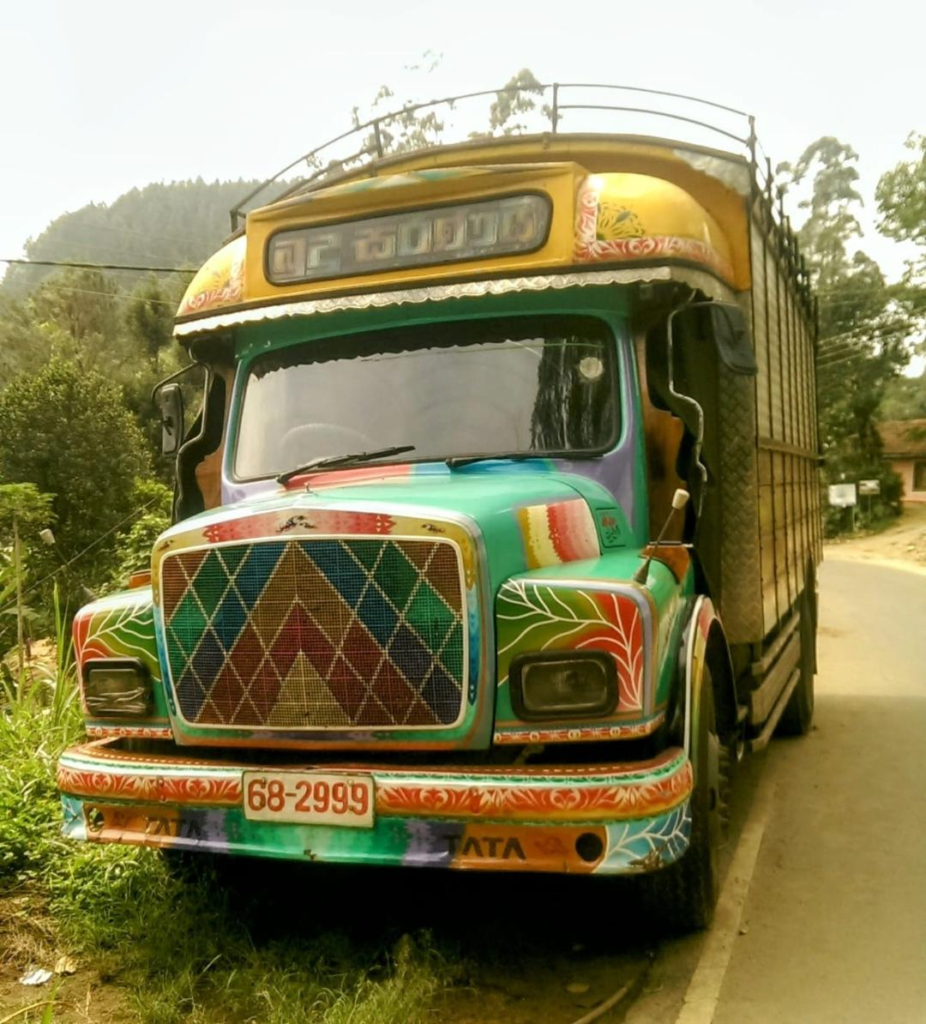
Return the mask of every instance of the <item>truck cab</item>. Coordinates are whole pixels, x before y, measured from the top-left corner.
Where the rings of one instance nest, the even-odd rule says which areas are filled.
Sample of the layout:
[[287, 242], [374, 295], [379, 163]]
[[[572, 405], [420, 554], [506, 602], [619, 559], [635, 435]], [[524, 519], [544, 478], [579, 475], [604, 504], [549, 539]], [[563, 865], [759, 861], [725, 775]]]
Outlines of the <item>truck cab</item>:
[[805, 732], [812, 709], [815, 563], [819, 560], [812, 302], [793, 240], [760, 182], [754, 150], [742, 156], [650, 138], [566, 134], [554, 132], [388, 155], [309, 183], [256, 210], [194, 278], [177, 313], [176, 336], [206, 375], [201, 407], [186, 425], [178, 383], [160, 391], [166, 450], [177, 453], [176, 521], [155, 544], [148, 579], [81, 609], [74, 626], [89, 740], [64, 753], [58, 769], [68, 835], [80, 839], [239, 855], [413, 867], [646, 875], [686, 925], [710, 920], [730, 772], [737, 758], [782, 727]]

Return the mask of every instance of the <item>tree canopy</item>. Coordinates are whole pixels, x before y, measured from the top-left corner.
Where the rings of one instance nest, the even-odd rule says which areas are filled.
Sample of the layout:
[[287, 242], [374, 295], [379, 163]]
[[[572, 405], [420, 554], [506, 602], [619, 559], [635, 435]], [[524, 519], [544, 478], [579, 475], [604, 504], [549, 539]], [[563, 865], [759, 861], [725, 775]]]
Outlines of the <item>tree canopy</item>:
[[821, 442], [827, 459], [826, 472], [831, 480], [883, 477], [882, 494], [896, 498], [899, 488], [880, 460], [881, 442], [876, 428], [888, 387], [911, 358], [909, 339], [914, 328], [910, 310], [886, 282], [878, 264], [856, 245], [862, 236], [859, 215], [863, 201], [858, 189], [857, 152], [849, 145], [830, 135], [811, 142], [795, 163], [778, 166], [790, 189], [809, 185], [810, 193], [797, 204], [808, 214], [798, 234], [819, 298], [819, 331], [818, 386]]
[[918, 327], [922, 330], [926, 319], [926, 134], [911, 134], [905, 144], [914, 156], [911, 160], [900, 163], [881, 176], [876, 191], [876, 199], [881, 219], [878, 229], [888, 237], [898, 241], [912, 243], [916, 246], [916, 256], [908, 261], [906, 272], [902, 280], [894, 289], [895, 298], [905, 306], [909, 314], [917, 320]]
[[[135, 480], [148, 474], [150, 463], [143, 436], [122, 399], [121, 388], [97, 372], [80, 370], [76, 364], [55, 357], [37, 373], [19, 378], [0, 393], [0, 480], [32, 483], [43, 494], [53, 495], [52, 505], [61, 552], [70, 559], [115, 527], [135, 509]], [[82, 579], [92, 585], [106, 579], [110, 571], [105, 550], [100, 557], [88, 557], [81, 566]]]

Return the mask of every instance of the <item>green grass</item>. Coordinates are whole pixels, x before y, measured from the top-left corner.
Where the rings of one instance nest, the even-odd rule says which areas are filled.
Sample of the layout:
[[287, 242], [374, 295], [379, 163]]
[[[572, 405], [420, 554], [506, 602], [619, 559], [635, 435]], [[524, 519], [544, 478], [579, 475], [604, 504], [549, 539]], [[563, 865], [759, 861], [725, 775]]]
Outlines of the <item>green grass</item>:
[[[122, 987], [139, 1021], [149, 1024], [214, 1024], [256, 1021], [266, 1024], [374, 1024], [424, 1021], [449, 974], [426, 931], [410, 937], [377, 927], [365, 938], [352, 935], [348, 923], [359, 909], [346, 904], [341, 921], [313, 920], [310, 912], [297, 921], [287, 920], [288, 900], [254, 896], [253, 886], [237, 886], [218, 862], [203, 858], [180, 870], [155, 851], [140, 848], [73, 843], [60, 837], [61, 813], [53, 774], [59, 752], [82, 734], [73, 660], [58, 614], [58, 669], [28, 683], [4, 681], [0, 693], [0, 902], [21, 909], [0, 919], [0, 945], [11, 958], [38, 960], [66, 951], [95, 966], [103, 979]], [[279, 866], [263, 874], [276, 877]]]

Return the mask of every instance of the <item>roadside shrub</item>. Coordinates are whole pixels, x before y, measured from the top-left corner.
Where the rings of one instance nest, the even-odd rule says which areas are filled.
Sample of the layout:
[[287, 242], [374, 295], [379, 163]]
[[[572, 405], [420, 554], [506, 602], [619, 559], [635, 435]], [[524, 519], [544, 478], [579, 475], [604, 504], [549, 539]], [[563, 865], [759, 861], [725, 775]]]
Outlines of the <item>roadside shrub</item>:
[[66, 845], [60, 835], [60, 805], [55, 782], [55, 766], [60, 752], [81, 734], [83, 727], [80, 709], [76, 698], [76, 671], [71, 640], [61, 608], [55, 599], [55, 613], [57, 661], [50, 670], [37, 670], [22, 678], [0, 677], [0, 856], [0, 889], [33, 881], [47, 870], [48, 865], [66, 854]]
[[110, 579], [110, 586], [115, 589], [123, 588], [132, 573], [150, 567], [152, 548], [158, 537], [170, 524], [172, 491], [160, 481], [147, 479], [135, 481], [134, 504], [137, 509], [145, 509], [126, 530], [118, 532], [116, 545], [118, 561]]

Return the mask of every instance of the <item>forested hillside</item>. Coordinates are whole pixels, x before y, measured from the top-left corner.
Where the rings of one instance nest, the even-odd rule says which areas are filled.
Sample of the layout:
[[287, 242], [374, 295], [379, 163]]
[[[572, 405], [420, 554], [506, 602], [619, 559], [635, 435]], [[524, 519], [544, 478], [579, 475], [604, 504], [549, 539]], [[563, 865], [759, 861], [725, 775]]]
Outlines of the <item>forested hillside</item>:
[[[25, 252], [29, 259], [160, 266], [197, 267], [219, 246], [229, 230], [228, 211], [258, 183], [250, 181], [207, 182], [197, 179], [166, 184], [156, 183], [128, 191], [110, 205], [91, 203], [76, 211], [61, 214], [39, 235], [25, 244]], [[2, 282], [2, 293], [22, 298], [53, 272], [55, 268], [14, 265], [9, 268]], [[119, 274], [119, 283], [130, 289], [142, 275]]]
[[[189, 275], [12, 265], [0, 287], [0, 599], [9, 580], [9, 528], [13, 516], [30, 523], [25, 540], [28, 546], [27, 595], [34, 619], [28, 631], [41, 636], [51, 625], [51, 582], [30, 593], [29, 589], [67, 559], [79, 556], [67, 574], [55, 576], [64, 601], [73, 610], [85, 599], [82, 586], [105, 587], [124, 580], [134, 561], [144, 565], [153, 539], [166, 524], [169, 505], [169, 468], [158, 454], [159, 427], [149, 399], [155, 382], [180, 367], [185, 359], [171, 336], [173, 314], [193, 273], [228, 235], [228, 210], [255, 186], [252, 181], [208, 182], [199, 180], [134, 188], [109, 205], [93, 204], [60, 216], [25, 246], [29, 259], [102, 264], [191, 268]], [[0, 618], [0, 651], [8, 649], [16, 621], [8, 615]], [[54, 527], [58, 550], [51, 550], [36, 541], [42, 527]], [[4, 495], [13, 503], [4, 519]], [[28, 484], [37, 490], [10, 490]]]

